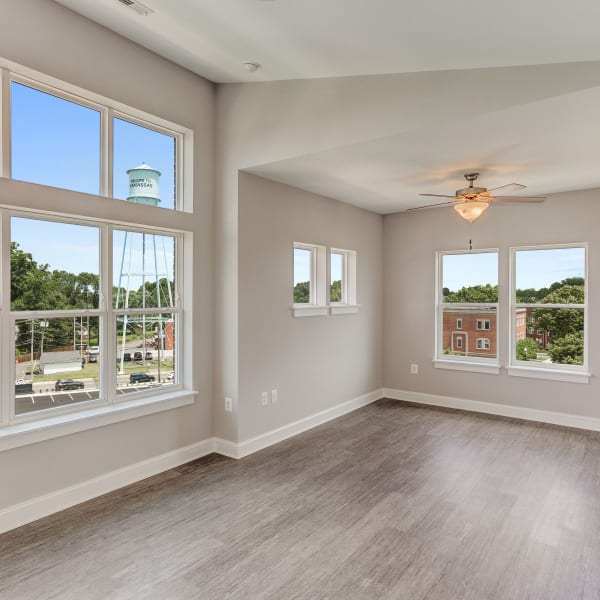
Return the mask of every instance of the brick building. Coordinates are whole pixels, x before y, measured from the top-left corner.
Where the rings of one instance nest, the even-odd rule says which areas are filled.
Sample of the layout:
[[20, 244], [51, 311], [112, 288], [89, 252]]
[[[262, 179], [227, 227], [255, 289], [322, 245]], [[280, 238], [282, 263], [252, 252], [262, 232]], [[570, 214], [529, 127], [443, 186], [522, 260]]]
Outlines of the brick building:
[[[497, 358], [497, 315], [495, 309], [473, 308], [454, 308], [444, 310], [443, 315], [442, 340], [442, 348], [445, 353], [457, 355], [478, 357]], [[527, 336], [527, 318], [526, 309], [518, 309], [516, 317], [516, 341], [523, 339]]]

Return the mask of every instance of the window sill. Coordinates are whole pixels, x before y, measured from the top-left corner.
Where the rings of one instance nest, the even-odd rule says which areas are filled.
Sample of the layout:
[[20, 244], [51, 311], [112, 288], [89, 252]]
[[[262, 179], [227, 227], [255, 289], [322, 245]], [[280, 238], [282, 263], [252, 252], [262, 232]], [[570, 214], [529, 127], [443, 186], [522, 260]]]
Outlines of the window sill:
[[196, 391], [177, 391], [172, 393], [108, 405], [75, 412], [7, 426], [0, 429], [0, 451], [6, 450], [63, 436], [115, 423], [193, 404], [195, 400]]
[[507, 373], [512, 376], [558, 381], [588, 384], [591, 374], [587, 372], [545, 368], [540, 368], [520, 366], [510, 366]]
[[323, 316], [329, 315], [329, 308], [325, 306], [305, 306], [307, 307], [294, 306], [292, 309], [292, 315], [295, 317]]
[[479, 362], [465, 361], [434, 359], [433, 364], [435, 368], [452, 370], [467, 371], [498, 375], [500, 371], [500, 365], [494, 363], [490, 364], [486, 364]]
[[332, 305], [330, 308], [330, 315], [357, 313], [359, 309], [358, 305], [341, 304], [337, 305]]

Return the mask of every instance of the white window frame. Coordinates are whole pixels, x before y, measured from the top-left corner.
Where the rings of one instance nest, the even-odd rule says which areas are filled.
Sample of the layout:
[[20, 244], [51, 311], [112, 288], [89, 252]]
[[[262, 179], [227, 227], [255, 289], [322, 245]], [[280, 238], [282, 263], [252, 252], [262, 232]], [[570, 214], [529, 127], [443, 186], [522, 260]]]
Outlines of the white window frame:
[[[343, 259], [342, 280], [342, 302], [330, 302], [330, 312], [332, 315], [339, 314], [346, 314], [358, 312], [359, 307], [357, 303], [357, 293], [356, 270], [357, 255], [356, 251], [337, 248], [331, 248], [330, 253], [329, 268], [331, 272], [331, 255], [335, 254], [342, 255]], [[330, 298], [331, 273], [330, 272], [328, 290], [328, 298]]]
[[[0, 300], [0, 450], [13, 448], [194, 403], [192, 336], [185, 333], [192, 330], [193, 235], [189, 228], [189, 213], [193, 212], [193, 131], [121, 103], [0, 58], [0, 176], [4, 178], [0, 192], [0, 278], [2, 285]], [[148, 389], [118, 397], [115, 393], [116, 345], [114, 337], [117, 310], [112, 307], [112, 228], [134, 230], [176, 237], [175, 308], [145, 309], [154, 315], [158, 312], [176, 314], [175, 348], [176, 364], [176, 383], [160, 388]], [[11, 173], [10, 90], [12, 81], [100, 111], [100, 195], [93, 195], [10, 179]], [[99, 309], [91, 310], [59, 311], [10, 311], [10, 219], [12, 215], [99, 227], [101, 241], [100, 272], [102, 289]], [[17, 416], [14, 412], [14, 336], [7, 335], [17, 318], [78, 316], [82, 314], [101, 317], [101, 399]], [[112, 198], [112, 120], [113, 116], [173, 136], [176, 141], [176, 187], [175, 210], [136, 204]]]
[[[175, 141], [175, 190], [174, 209], [156, 208], [160, 210], [193, 212], [193, 132], [189, 129], [108, 98], [0, 58], [0, 88], [1, 92], [0, 105], [2, 113], [0, 121], [0, 177], [11, 178], [11, 160], [10, 141], [11, 135], [10, 94], [11, 82], [17, 83], [100, 112], [100, 195], [113, 199], [113, 118], [117, 118], [142, 127], [173, 137]], [[125, 199], [114, 198], [121, 201]]]
[[[441, 251], [436, 252], [435, 319], [434, 354], [433, 364], [435, 368], [476, 372], [492, 374], [500, 374], [500, 364], [499, 360], [500, 352], [499, 336], [500, 326], [500, 316], [499, 303], [450, 303], [444, 302], [443, 289], [443, 257], [449, 255], [494, 253], [498, 256], [497, 279], [500, 285], [500, 250], [495, 248], [475, 250]], [[442, 346], [443, 334], [443, 317], [444, 309], [452, 310], [452, 308], [461, 309], [468, 308], [495, 309], [496, 327], [496, 357], [444, 355]]]
[[456, 336], [456, 348], [460, 350], [464, 349], [463, 348], [463, 338], [462, 336], [458, 336], [457, 338]]
[[[327, 254], [325, 246], [300, 242], [294, 242], [292, 253], [292, 313], [294, 317], [324, 316], [328, 314], [327, 297], [329, 288], [326, 283], [327, 265]], [[294, 275], [295, 268], [294, 259], [294, 253], [295, 249], [310, 251], [311, 255], [310, 290], [310, 299], [309, 303], [293, 303]]]
[[462, 330], [463, 319], [461, 318], [457, 318], [456, 329], [458, 330]]
[[[577, 383], [588, 383], [591, 375], [589, 371], [589, 291], [588, 287], [589, 271], [588, 267], [589, 257], [588, 242], [577, 243], [527, 246], [510, 247], [510, 330], [509, 361], [508, 374], [513, 376], [562, 381]], [[530, 361], [521, 361], [516, 359], [517, 340], [516, 335], [516, 311], [523, 308], [538, 308], [557, 309], [564, 308], [584, 309], [584, 360], [583, 365], [570, 365], [547, 363], [537, 363], [533, 367]], [[562, 304], [516, 303], [516, 257], [518, 251], [538, 251], [569, 248], [583, 248], [585, 252], [585, 263], [584, 288], [585, 304]]]

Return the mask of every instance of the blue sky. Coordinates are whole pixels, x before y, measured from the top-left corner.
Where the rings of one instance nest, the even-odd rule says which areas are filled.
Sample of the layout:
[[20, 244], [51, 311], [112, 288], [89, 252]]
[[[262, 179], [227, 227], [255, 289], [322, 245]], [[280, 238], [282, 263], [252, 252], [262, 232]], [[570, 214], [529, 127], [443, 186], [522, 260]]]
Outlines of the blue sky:
[[[11, 149], [12, 177], [20, 180], [98, 195], [100, 186], [100, 113], [96, 111], [13, 82], [11, 86]], [[32, 253], [36, 262], [49, 264], [52, 269], [60, 269], [76, 273], [84, 271], [98, 273], [98, 234], [96, 228], [53, 223], [28, 219], [13, 219], [11, 236], [13, 241], [17, 241], [24, 251]], [[144, 162], [161, 172], [159, 184], [161, 199], [160, 207], [174, 208], [174, 156], [175, 142], [173, 137], [115, 118], [113, 122], [114, 137], [113, 174], [113, 197], [125, 199], [128, 194], [128, 177], [126, 171]], [[172, 249], [169, 254], [168, 262], [172, 265]]]
[[[560, 249], [518, 251], [516, 257], [516, 289], [526, 289], [530, 288], [539, 289], [569, 277], [584, 277], [585, 269], [585, 250], [581, 248], [564, 248]], [[456, 291], [463, 287], [486, 284], [497, 285], [497, 274], [498, 270], [496, 253], [476, 253], [470, 254], [443, 255], [443, 287], [447, 287], [452, 291]]]

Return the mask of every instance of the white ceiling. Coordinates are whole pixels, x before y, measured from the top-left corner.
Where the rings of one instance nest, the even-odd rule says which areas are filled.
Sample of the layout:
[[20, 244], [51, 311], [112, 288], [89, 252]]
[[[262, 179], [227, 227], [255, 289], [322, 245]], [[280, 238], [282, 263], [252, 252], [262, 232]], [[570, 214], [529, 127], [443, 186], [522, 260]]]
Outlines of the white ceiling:
[[261, 176], [383, 213], [389, 213], [446, 200], [420, 197], [419, 193], [453, 194], [456, 190], [467, 186], [463, 176], [467, 172], [481, 172], [476, 185], [492, 188], [511, 183], [527, 184], [527, 189], [510, 196], [539, 195], [600, 187], [600, 170], [597, 165], [600, 154], [600, 86], [583, 91], [525, 104], [508, 109], [416, 129], [401, 134], [256, 166], [246, 170]]
[[[141, 0], [154, 13], [142, 17], [116, 0], [56, 0], [62, 4], [212, 81], [221, 82], [259, 81], [409, 72], [595, 60], [600, 59], [598, 24], [600, 20], [600, 3], [596, 0], [505, 0], [497, 1], [467, 0]], [[252, 75], [242, 68], [243, 61], [256, 61], [263, 67]]]
[[[469, 0], [141, 0], [155, 12], [142, 17], [116, 0], [55, 0], [184, 67], [217, 83], [248, 82], [543, 64], [600, 60], [600, 3], [596, 0], [504, 0], [497, 2]], [[514, 182], [528, 185], [522, 194], [539, 195], [600, 186], [600, 87], [544, 96], [535, 101], [462, 119], [451, 119], [390, 137], [374, 133], [371, 140], [324, 150], [316, 147], [267, 159], [267, 164], [255, 164], [249, 172], [383, 213], [431, 203], [431, 199], [419, 197], [422, 192], [451, 194], [464, 185], [463, 172], [481, 171], [480, 185], [490, 188]], [[263, 65], [256, 73], [248, 73], [241, 65], [246, 60]]]

